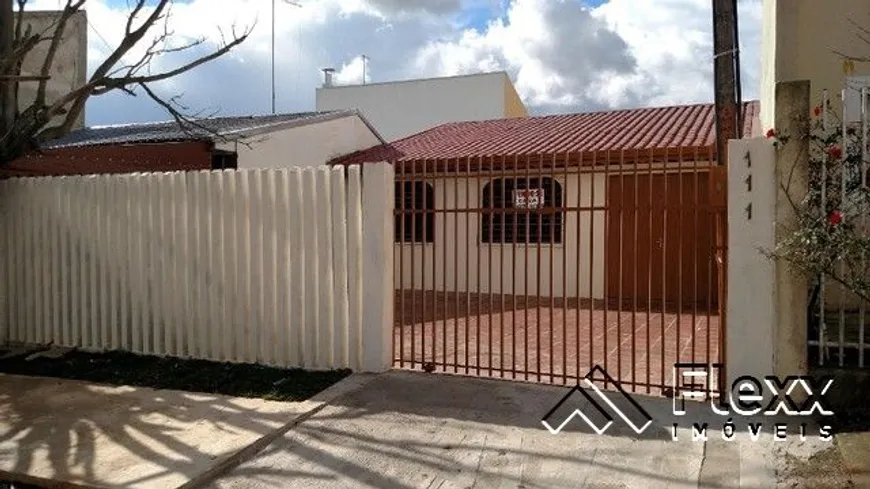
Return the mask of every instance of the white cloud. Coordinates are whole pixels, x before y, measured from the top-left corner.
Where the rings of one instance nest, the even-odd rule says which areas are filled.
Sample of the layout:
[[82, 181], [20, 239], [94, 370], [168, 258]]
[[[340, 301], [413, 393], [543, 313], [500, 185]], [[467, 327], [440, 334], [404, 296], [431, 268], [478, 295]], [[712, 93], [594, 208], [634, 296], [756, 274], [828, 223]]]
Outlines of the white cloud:
[[[534, 112], [562, 112], [707, 101], [712, 100], [712, 17], [708, 0], [610, 0], [593, 9], [585, 7], [582, 0], [315, 0], [299, 0], [302, 9], [276, 0], [275, 44], [278, 110], [285, 111], [313, 110], [315, 89], [321, 82], [321, 68], [335, 66], [337, 83], [359, 83], [362, 78], [361, 54], [368, 54], [368, 80], [381, 81], [504, 69], [510, 73], [522, 98]], [[217, 45], [220, 29], [257, 23], [249, 40], [230, 55], [157, 87], [165, 95], [184, 93], [183, 102], [193, 110], [219, 110], [224, 114], [267, 113], [270, 103], [271, 4], [269, 0], [191, 0], [173, 5], [171, 28], [180, 41], [206, 37], [208, 43], [195, 53], [165, 56], [155, 62], [154, 70], [175, 66]], [[92, 70], [121, 38], [128, 6], [116, 0], [88, 0], [89, 38], [89, 65]], [[162, 119], [166, 117], [160, 108], [142, 97], [113, 94], [93, 99], [87, 110], [90, 124]], [[760, 63], [761, 0], [740, 0], [745, 98], [757, 97]], [[488, 8], [499, 17], [468, 24], [469, 11], [478, 16]], [[57, 0], [32, 0], [32, 8], [57, 9]]]
[[365, 79], [370, 81], [371, 75], [371, 71], [363, 60], [362, 56], [354, 58], [350, 61], [343, 64], [340, 68], [336, 70], [334, 77], [334, 82], [337, 84], [360, 84], [363, 80], [363, 72], [365, 69]]

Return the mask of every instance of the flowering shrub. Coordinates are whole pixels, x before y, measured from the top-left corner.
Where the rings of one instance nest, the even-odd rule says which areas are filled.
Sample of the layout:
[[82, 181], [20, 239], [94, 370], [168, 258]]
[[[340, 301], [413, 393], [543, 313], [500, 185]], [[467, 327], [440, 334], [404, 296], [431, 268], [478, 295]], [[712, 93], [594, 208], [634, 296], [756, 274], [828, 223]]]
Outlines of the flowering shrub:
[[[768, 252], [769, 256], [783, 260], [818, 284], [820, 277], [839, 284], [866, 301], [870, 301], [870, 210], [870, 190], [867, 185], [867, 163], [862, 155], [862, 127], [858, 125], [846, 125], [845, 129], [828, 108], [819, 106], [813, 109], [807, 138], [809, 145], [808, 192], [800, 202], [790, 201], [796, 213], [796, 225], [786, 237], [776, 244], [775, 250]], [[788, 143], [789, 137], [771, 128], [766, 135], [778, 149]], [[783, 182], [784, 189], [788, 192], [788, 182]], [[823, 117], [827, 111], [829, 116], [826, 122]]]

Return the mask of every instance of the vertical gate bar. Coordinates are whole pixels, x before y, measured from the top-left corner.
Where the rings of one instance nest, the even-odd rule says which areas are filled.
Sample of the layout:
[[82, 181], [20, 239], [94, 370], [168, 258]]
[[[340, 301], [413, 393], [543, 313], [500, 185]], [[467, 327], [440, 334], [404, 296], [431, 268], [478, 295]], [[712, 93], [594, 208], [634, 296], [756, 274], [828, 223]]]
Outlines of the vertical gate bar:
[[[524, 342], [525, 354], [524, 380], [528, 380], [529, 368], [529, 333], [528, 329], [529, 317], [529, 293], [528, 289], [529, 285], [529, 266], [530, 230], [531, 212], [528, 208], [523, 211], [525, 226], [524, 244], [525, 256], [524, 267], [525, 271], [524, 275], [525, 279], [524, 288], [524, 304], [525, 320], [523, 329], [525, 340]], [[530, 186], [530, 175], [531, 163], [530, 154], [526, 154], [525, 177], [525, 187], [527, 190]]]
[[[436, 256], [434, 245], [431, 250], [432, 268], [432, 277], [429, 278], [429, 271], [428, 262], [426, 258], [429, 247], [429, 241], [434, 233], [434, 217], [428, 204], [430, 189], [429, 185], [432, 177], [430, 163], [437, 168], [437, 160], [425, 159], [423, 169], [422, 206], [419, 212], [422, 217], [423, 235], [422, 245], [423, 253], [422, 267], [423, 271], [423, 337], [425, 342], [427, 328], [431, 327], [430, 341], [426, 342], [432, 353], [431, 366], [434, 367], [436, 342], [436, 317], [437, 307], [435, 303], [437, 299], [435, 270]], [[424, 365], [428, 364], [426, 354], [426, 350], [424, 346], [422, 360]], [[429, 289], [427, 278], [431, 279], [433, 287]], [[430, 233], [430, 221], [432, 225], [432, 233]]]
[[[608, 230], [611, 224], [617, 225], [619, 232], [619, 239], [617, 255], [618, 259], [618, 264], [617, 268], [619, 275], [617, 279], [617, 321], [621, 320], [622, 261], [622, 203], [620, 203], [617, 222], [611, 223], [608, 214], [612, 215], [612, 211], [606, 212], [604, 217], [605, 225]], [[604, 292], [603, 333], [603, 355], [604, 369], [608, 370], [609, 355], [608, 340], [610, 298], [606, 288]], [[607, 150], [604, 166], [605, 174], [603, 199], [606, 207], [610, 208], [612, 204], [609, 190], [611, 174], [612, 152]], [[594, 247], [590, 246], [590, 274], [589, 281], [591, 292], [594, 281]], [[595, 201], [595, 183], [593, 174], [593, 179], [591, 183], [590, 199], [590, 209], [594, 209]], [[608, 277], [610, 265], [606, 264], [603, 270], [605, 277]], [[590, 234], [594, 231], [594, 218], [590, 218]], [[590, 307], [590, 328], [592, 328], [593, 320], [593, 311]], [[624, 199], [624, 193], [620, 192], [620, 198]], [[594, 210], [590, 212], [590, 217], [594, 216]], [[610, 248], [605, 244], [603, 248], [606, 250]], [[606, 378], [604, 384], [606, 389], [607, 383]]]
[[[536, 365], [537, 381], [541, 382], [541, 375], [542, 371], [541, 366], [541, 322], [542, 290], [543, 286], [542, 282], [543, 248], [542, 250], [543, 236], [543, 202], [536, 210], [537, 219], [536, 238], [537, 259], [536, 270], [536, 274], [537, 280], [535, 293], [536, 319]], [[544, 167], [544, 154], [538, 153], [538, 164], [536, 181], [536, 186], [540, 186], [543, 193], [544, 189], [543, 183]]]
[[[467, 172], [465, 176], [466, 222], [466, 244], [465, 261], [466, 265], [465, 276], [466, 300], [465, 329], [464, 343], [465, 361], [465, 375], [469, 374], [469, 341], [471, 310], [471, 249], [472, 236], [470, 223], [472, 215], [471, 212], [472, 207], [470, 195], [470, 191], [471, 187], [470, 182], [472, 178], [471, 161], [470, 157], [466, 157], [466, 168]], [[480, 237], [479, 233], [474, 233], [479, 237], [473, 241], [479, 246]]]
[[[407, 229], [406, 206], [408, 187], [403, 165], [395, 163], [396, 182], [395, 198], [398, 202], [396, 211], [398, 218], [394, 219], [396, 228], [394, 234], [398, 235], [399, 245], [398, 276], [398, 300], [399, 304], [398, 323], [398, 360], [400, 368], [404, 368], [405, 360], [404, 336], [405, 330], [405, 298], [406, 294], [404, 276], [405, 278], [405, 262], [404, 258], [405, 244], [405, 234]], [[413, 332], [413, 320], [411, 326]], [[413, 261], [413, 250], [412, 252], [412, 263]], [[397, 241], [394, 236], [393, 241]], [[413, 274], [411, 280], [413, 281]]]
[[662, 244], [661, 268], [662, 272], [662, 297], [661, 310], [660, 333], [660, 347], [661, 351], [658, 383], [663, 392], [665, 387], [666, 367], [665, 363], [666, 349], [666, 320], [665, 318], [667, 310], [667, 277], [668, 265], [667, 261], [668, 239], [668, 228], [667, 224], [671, 198], [668, 188], [669, 175], [667, 166], [670, 164], [669, 151], [666, 149], [664, 153], [663, 176], [663, 193], [664, 197], [663, 204], [662, 229], [663, 233]]
[[[493, 186], [493, 178], [488, 183], [490, 190], [488, 205], [483, 211], [487, 213], [488, 232], [489, 238], [487, 249], [487, 298], [488, 306], [487, 311], [488, 349], [487, 353], [488, 363], [487, 365], [489, 377], [492, 377], [492, 365], [493, 359], [492, 355], [493, 343], [493, 294], [492, 285], [494, 246], [499, 244], [494, 242], [494, 236], [493, 229], [495, 222]], [[488, 172], [493, 172], [495, 168], [494, 156], [490, 156]]]
[[[449, 316], [448, 311], [449, 306], [447, 265], [448, 261], [448, 252], [451, 248], [447, 244], [447, 222], [449, 214], [447, 207], [447, 187], [450, 183], [456, 181], [449, 178], [450, 172], [448, 159], [443, 160], [443, 174], [435, 181], [441, 183], [441, 208], [440, 213], [442, 221], [442, 228], [441, 239], [443, 243], [442, 250], [442, 257], [443, 261], [442, 265], [443, 313], [443, 319], [441, 323], [442, 331], [441, 359], [442, 371], [446, 372], [448, 364], [447, 349], [447, 325]], [[455, 254], [456, 242], [456, 238], [454, 235], [454, 244], [453, 248]]]
[[654, 155], [652, 150], [649, 150], [648, 171], [648, 182], [649, 186], [648, 191], [649, 204], [648, 213], [648, 230], [650, 238], [650, 246], [648, 251], [647, 274], [647, 301], [645, 331], [646, 333], [645, 365], [646, 369], [646, 392], [648, 395], [651, 391], [651, 330], [652, 326], [651, 321], [651, 315], [653, 299], [653, 253], [654, 247], [652, 246], [653, 230], [653, 177], [654, 179], [653, 171]]
[[549, 337], [550, 343], [549, 347], [550, 367], [550, 382], [554, 383], [554, 346], [555, 324], [553, 320], [555, 307], [554, 288], [555, 273], [554, 250], [557, 241], [555, 236], [556, 204], [555, 194], [556, 176], [556, 153], [553, 153], [552, 160], [552, 172], [550, 177], [551, 189], [551, 197], [552, 204], [546, 207], [546, 197], [542, 204], [544, 208], [551, 207], [554, 213], [550, 214], [549, 225], [549, 230], [550, 240], [549, 247], [550, 251], [549, 262], [550, 274], [549, 281], [550, 285], [549, 330]]
[[[697, 248], [693, 246], [693, 252], [692, 256], [693, 268], [692, 320], [691, 333], [691, 362], [696, 364], [696, 350], [698, 314], [699, 292], [699, 268]], [[700, 203], [699, 190], [699, 174], [698, 160], [700, 156], [698, 148], [695, 147], [692, 165], [693, 193], [692, 199], [693, 203], [693, 230], [696, 234], [699, 229], [699, 207]]]
[[[424, 246], [428, 246], [428, 240], [431, 240], [432, 244], [431, 256], [432, 262], [432, 301], [431, 310], [432, 314], [431, 335], [431, 365], [433, 369], [437, 366], [437, 322], [438, 311], [437, 302], [439, 297], [437, 287], [437, 263], [438, 249], [435, 237], [437, 226], [437, 203], [435, 197], [435, 186], [439, 160], [436, 158], [432, 160], [432, 166], [431, 173], [426, 180], [425, 191], [430, 193], [430, 181], [432, 186], [431, 191], [432, 207], [425, 206], [426, 211], [425, 228], [427, 235], [427, 239]], [[430, 171], [427, 164], [427, 173]], [[431, 225], [431, 236], [429, 232]]]
[[[713, 299], [713, 287], [716, 287], [717, 306], [719, 301], [718, 278], [714, 283], [713, 278], [714, 276], [713, 271], [718, 269], [718, 263], [714, 264], [720, 256], [724, 257], [723, 250], [719, 250], [719, 246], [714, 239], [714, 247], [712, 258], [708, 255], [706, 260], [708, 265], [708, 271], [706, 323], [706, 351], [704, 360], [704, 364], [708, 365], [721, 362], [714, 362], [711, 356], [712, 352], [711, 343], [712, 316], [714, 308]], [[708, 185], [706, 195], [704, 196], [706, 205], [710, 207], [708, 215], [714, 219], [708, 220], [708, 227], [712, 226], [713, 235], [715, 238], [716, 226], [719, 221], [721, 213], [717, 206], [711, 206], [711, 192], [715, 192], [715, 184], [713, 170], [718, 162], [714, 162], [712, 146], [707, 148], [708, 176]], [[707, 396], [712, 396], [714, 392], [710, 391]], [[721, 322], [722, 318], [717, 318], [717, 321]], [[709, 389], [710, 385], [708, 382], [707, 386]], [[727, 264], [723, 263], [723, 268]]]
[[[517, 311], [517, 292], [516, 288], [517, 276], [517, 254], [518, 216], [516, 213], [516, 209], [511, 206], [511, 224], [512, 228], [511, 241], [511, 248], [512, 278], [511, 282], [512, 312], [512, 317], [511, 326], [512, 330], [511, 339], [512, 346], [511, 365], [512, 379], [516, 379], [516, 356], [517, 352], [516, 345], [517, 336], [516, 333]], [[519, 168], [518, 155], [514, 154], [514, 161], [513, 170], [515, 174]], [[513, 188], [516, 188], [517, 177], [513, 177]]]
[[[467, 213], [459, 214], [458, 188], [461, 180], [460, 167], [460, 162], [457, 158], [454, 173], [456, 176], [453, 186], [454, 231], [454, 239], [455, 241], [453, 250], [454, 270], [453, 278], [454, 298], [454, 315], [453, 342], [454, 346], [453, 351], [453, 370], [456, 374], [458, 370], [458, 343], [459, 329], [460, 307], [460, 297], [458, 277], [459, 269], [459, 247], [458, 249], [459, 240], [458, 236], [459, 230], [459, 219], [460, 215], [467, 217]], [[467, 244], [469, 238], [466, 234], [465, 240]], [[447, 359], [445, 354], [445, 363]]]
[[[426, 366], [426, 328], [428, 316], [426, 295], [428, 291], [426, 282], [427, 274], [426, 258], [427, 238], [428, 240], [427, 225], [428, 215], [426, 212], [426, 201], [428, 178], [427, 180], [428, 160], [424, 159], [422, 163], [420, 182], [421, 199], [419, 203], [415, 200], [414, 204], [415, 208], [415, 222], [418, 216], [423, 216], [419, 224], [422, 228], [419, 241], [417, 243], [420, 249], [421, 259], [420, 267], [421, 269], [421, 283], [420, 287], [421, 293], [421, 366]], [[416, 233], [413, 238], [417, 241]]]
[[[825, 354], [827, 349], [826, 332], [825, 295], [826, 291], [824, 274], [820, 273], [818, 277], [819, 285], [819, 324], [818, 328], [819, 366], [824, 365], [825, 359]], [[824, 219], [827, 212], [827, 174], [828, 152], [823, 150], [822, 155], [823, 160], [820, 174], [821, 186], [819, 210], [819, 218]], [[823, 131], [827, 134], [828, 124], [828, 111], [829, 107], [827, 90], [823, 90], [822, 93], [822, 121]]]
[[[505, 356], [505, 327], [504, 323], [505, 315], [505, 300], [504, 267], [505, 231], [507, 210], [505, 206], [502, 191], [501, 195], [502, 199], [498, 207], [500, 213], [499, 228], [501, 234], [501, 238], [499, 242], [499, 298], [500, 302], [499, 317], [500, 377], [504, 379], [505, 373], [505, 368], [504, 364]], [[501, 162], [503, 170], [508, 168], [507, 158], [502, 158]], [[502, 182], [502, 188], [504, 188], [504, 179]]]
[[415, 209], [415, 215], [423, 216], [420, 224], [422, 227], [420, 244], [421, 250], [421, 266], [422, 318], [421, 341], [421, 366], [426, 366], [426, 331], [428, 319], [427, 296], [428, 291], [427, 282], [427, 270], [426, 251], [428, 243], [428, 223], [429, 219], [427, 202], [428, 180], [428, 159], [424, 159], [422, 168], [421, 179], [421, 191], [422, 195], [419, 208]]
[[[559, 216], [560, 225], [558, 228], [560, 233], [562, 246], [562, 282], [561, 286], [562, 298], [562, 325], [563, 329], [562, 336], [562, 368], [563, 372], [562, 381], [563, 385], [567, 383], [568, 370], [567, 351], [568, 292], [567, 283], [568, 254], [567, 237], [567, 228], [568, 206], [567, 198], [569, 194], [569, 175], [568, 170], [570, 158], [568, 151], [565, 152], [563, 166], [564, 164], [563, 172], [564, 184], [562, 188], [560, 204], [561, 203], [562, 210]], [[575, 357], [575, 361], [579, 361], [578, 357]]]
[[[482, 259], [482, 249], [485, 243], [483, 241], [483, 222], [487, 221], [483, 207], [482, 179], [481, 174], [485, 171], [482, 157], [478, 157], [478, 173], [475, 178], [476, 182], [477, 195], [475, 205], [479, 207], [477, 227], [479, 236], [477, 249], [476, 302], [477, 315], [475, 343], [476, 375], [480, 376], [480, 334], [482, 317], [482, 313], [481, 309], [483, 301], [481, 297], [481, 278], [482, 268], [481, 263]], [[491, 236], [488, 235], [489, 241], [491, 241]], [[485, 244], [490, 246], [490, 243]]]
[[[675, 347], [676, 355], [674, 362], [681, 362], [681, 335], [683, 315], [682, 298], [683, 300], [683, 282], [682, 277], [683, 273], [683, 224], [685, 221], [685, 216], [683, 202], [684, 189], [683, 174], [684, 158], [682, 146], [678, 151], [678, 164], [677, 168], [678, 184], [678, 207], [679, 211], [678, 226], [678, 245], [677, 249], [678, 261], [678, 269], [677, 306]], [[673, 379], [674, 383], [678, 379]]]
[[[841, 119], [841, 147], [843, 159], [840, 164], [840, 208], [845, 214], [847, 205], [846, 202], [846, 170], [845, 162], [848, 152], [846, 134], [846, 90], [842, 89], [841, 94], [842, 108]], [[839, 366], [844, 367], [845, 320], [845, 300], [846, 292], [845, 288], [840, 285], [839, 316], [838, 348], [839, 358]], [[842, 278], [845, 274], [845, 261], [842, 257], [839, 261], [839, 271]], [[850, 219], [852, 216], [844, 216], [844, 219]]]
[[[410, 209], [408, 209], [410, 216], [411, 232], [410, 236], [411, 268], [411, 359], [410, 368], [415, 368], [416, 362], [417, 318], [418, 309], [417, 306], [417, 284], [416, 280], [417, 276], [418, 248], [418, 241], [416, 233], [417, 209], [416, 190], [418, 179], [417, 174], [418, 160], [411, 162], [411, 177], [408, 187], [410, 187]], [[421, 320], [421, 329], [425, 323]], [[424, 289], [421, 284], [421, 291]]]
[[[595, 204], [594, 195], [595, 182], [597, 175], [597, 152], [592, 152], [591, 169], [589, 173], [590, 188], [589, 235], [589, 269], [590, 267], [588, 298], [589, 303], [588, 310], [588, 335], [589, 339], [588, 350], [589, 359], [588, 365], [590, 372], [596, 362], [594, 360], [594, 294], [593, 273], [591, 272], [594, 268], [594, 233], [595, 211], [592, 210]], [[583, 181], [583, 153], [577, 153], [577, 214], [576, 218], [577, 222], [576, 230], [577, 250], [576, 254], [577, 260], [577, 342], [575, 349], [577, 356], [577, 374], [578, 382], [581, 377], [579, 356], [580, 350], [579, 338], [581, 319], [580, 321], [581, 297], [581, 279], [582, 275], [581, 264], [581, 223], [583, 201], [582, 197]], [[604, 258], [605, 266], [602, 270], [605, 284], [607, 283], [606, 258]], [[605, 243], [607, 234], [607, 212], [605, 211], [604, 223], [605, 227]], [[604, 316], [606, 321], [606, 313], [607, 309], [605, 300]]]
[[[632, 236], [634, 245], [633, 274], [633, 310], [631, 324], [631, 356], [632, 367], [631, 371], [632, 381], [632, 392], [637, 391], [636, 372], [636, 342], [639, 286], [638, 281], [638, 270], [640, 263], [637, 243], [639, 239], [639, 235], [638, 223], [641, 206], [639, 199], [639, 180], [640, 176], [639, 159], [639, 150], [635, 149], [633, 153], [633, 169], [634, 193], [633, 232]], [[620, 339], [620, 350], [621, 348], [621, 337]]]
[[[622, 318], [622, 306], [623, 298], [621, 297], [619, 303], [619, 314], [617, 324], [616, 346], [617, 360], [617, 381], [622, 382], [621, 368], [622, 332], [621, 322]], [[624, 249], [625, 237], [623, 236], [626, 228], [625, 221], [625, 212], [622, 210], [620, 217], [620, 226], [621, 230], [620, 237], [620, 296], [622, 296], [624, 281]], [[622, 200], [621, 205], [624, 210], [626, 208], [625, 197], [625, 180], [626, 170], [625, 165], [624, 150], [620, 150], [620, 161], [619, 165]]]

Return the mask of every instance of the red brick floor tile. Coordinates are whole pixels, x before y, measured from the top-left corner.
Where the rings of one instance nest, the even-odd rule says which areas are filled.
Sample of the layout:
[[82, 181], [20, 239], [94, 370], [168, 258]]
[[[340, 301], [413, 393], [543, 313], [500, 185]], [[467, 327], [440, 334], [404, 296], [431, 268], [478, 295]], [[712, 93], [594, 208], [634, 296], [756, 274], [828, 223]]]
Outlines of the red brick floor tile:
[[394, 348], [395, 366], [420, 370], [424, 364], [433, 364], [436, 372], [443, 372], [573, 385], [595, 365], [600, 365], [628, 391], [656, 394], [673, 383], [673, 367], [676, 362], [719, 363], [719, 321], [715, 314], [687, 308], [680, 312], [667, 308], [635, 312], [606, 306], [600, 302], [491, 295], [418, 292], [412, 295], [407, 291], [397, 297]]

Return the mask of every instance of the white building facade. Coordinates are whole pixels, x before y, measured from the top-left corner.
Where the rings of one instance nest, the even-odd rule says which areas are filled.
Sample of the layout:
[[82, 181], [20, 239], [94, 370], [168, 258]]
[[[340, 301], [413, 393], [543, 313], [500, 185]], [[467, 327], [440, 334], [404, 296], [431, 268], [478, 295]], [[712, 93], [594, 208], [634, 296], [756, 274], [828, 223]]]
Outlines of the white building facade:
[[316, 90], [316, 111], [350, 109], [358, 109], [387, 141], [394, 141], [445, 123], [523, 117], [529, 115], [506, 72], [493, 72], [479, 74], [356, 85], [336, 86], [331, 83], [331, 74], [327, 73], [324, 86]]

